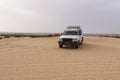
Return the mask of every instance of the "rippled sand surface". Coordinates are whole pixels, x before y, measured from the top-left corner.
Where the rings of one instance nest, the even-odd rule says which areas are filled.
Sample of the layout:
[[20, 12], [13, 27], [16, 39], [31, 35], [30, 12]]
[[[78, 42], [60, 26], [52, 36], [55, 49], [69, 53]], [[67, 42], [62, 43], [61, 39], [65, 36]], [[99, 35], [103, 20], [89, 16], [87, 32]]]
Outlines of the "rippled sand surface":
[[0, 80], [120, 80], [120, 39], [112, 38], [108, 38], [90, 37], [86, 37], [84, 42], [82, 46], [78, 49], [65, 47], [61, 49], [58, 46], [58, 42], [57, 44], [58, 37], [53, 37], [55, 38], [14, 38], [4, 39], [0, 40]]

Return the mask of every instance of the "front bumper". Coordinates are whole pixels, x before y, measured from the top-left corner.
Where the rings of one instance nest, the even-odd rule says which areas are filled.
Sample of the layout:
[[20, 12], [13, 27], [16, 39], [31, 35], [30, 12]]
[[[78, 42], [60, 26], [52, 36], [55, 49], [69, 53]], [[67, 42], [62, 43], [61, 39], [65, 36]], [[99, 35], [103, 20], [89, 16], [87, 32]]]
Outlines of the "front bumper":
[[61, 45], [79, 45], [77, 44], [80, 42], [76, 41], [72, 42], [74, 41], [70, 42], [58, 41], [58, 44]]

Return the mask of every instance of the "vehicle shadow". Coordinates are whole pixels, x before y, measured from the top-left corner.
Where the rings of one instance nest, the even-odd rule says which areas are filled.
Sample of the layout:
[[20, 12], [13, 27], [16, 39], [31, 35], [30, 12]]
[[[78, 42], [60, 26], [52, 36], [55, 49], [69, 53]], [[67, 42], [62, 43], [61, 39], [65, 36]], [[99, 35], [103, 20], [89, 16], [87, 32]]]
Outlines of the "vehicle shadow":
[[83, 44], [79, 46], [79, 48], [77, 48], [74, 46], [63, 46], [63, 49], [80, 49], [81, 46], [83, 45]]

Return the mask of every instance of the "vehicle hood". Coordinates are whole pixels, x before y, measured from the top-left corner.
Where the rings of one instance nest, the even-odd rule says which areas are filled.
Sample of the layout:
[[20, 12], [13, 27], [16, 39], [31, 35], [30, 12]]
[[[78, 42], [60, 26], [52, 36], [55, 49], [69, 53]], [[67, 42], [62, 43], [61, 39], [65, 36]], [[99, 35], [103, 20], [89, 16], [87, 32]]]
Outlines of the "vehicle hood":
[[60, 38], [70, 38], [75, 39], [73, 38], [78, 38], [78, 35], [61, 35]]

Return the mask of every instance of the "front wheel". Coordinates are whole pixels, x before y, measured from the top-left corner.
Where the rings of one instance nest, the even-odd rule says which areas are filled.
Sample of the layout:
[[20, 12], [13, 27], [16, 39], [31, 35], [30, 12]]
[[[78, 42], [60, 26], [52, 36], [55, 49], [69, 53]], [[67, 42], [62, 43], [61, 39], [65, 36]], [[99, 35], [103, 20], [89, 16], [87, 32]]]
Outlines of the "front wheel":
[[75, 48], [79, 48], [80, 45], [78, 43], [75, 47]]
[[59, 48], [63, 48], [63, 45], [59, 45]]

